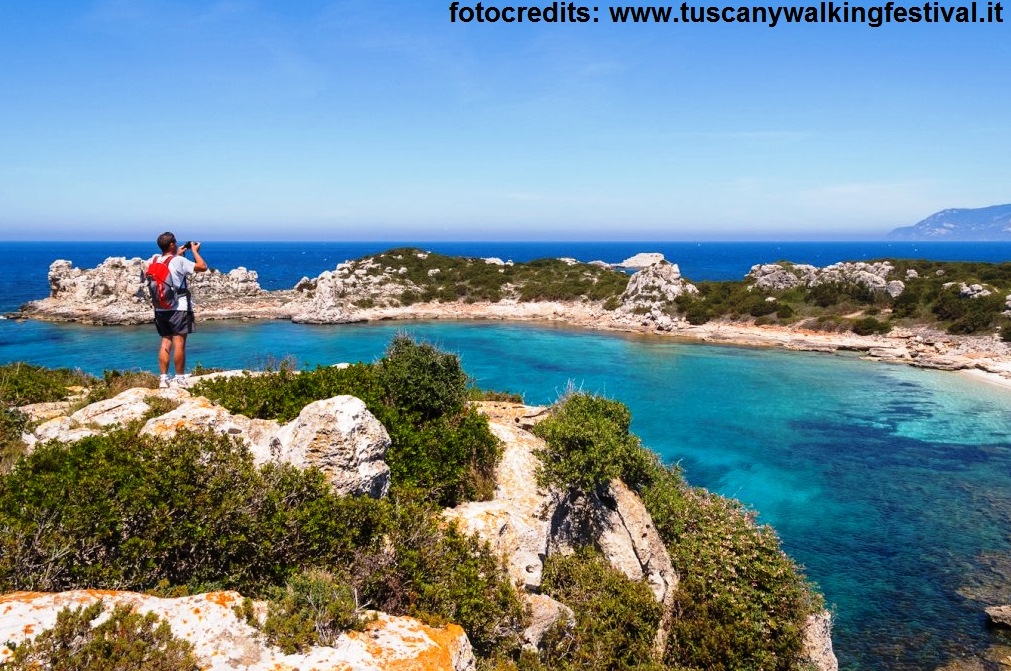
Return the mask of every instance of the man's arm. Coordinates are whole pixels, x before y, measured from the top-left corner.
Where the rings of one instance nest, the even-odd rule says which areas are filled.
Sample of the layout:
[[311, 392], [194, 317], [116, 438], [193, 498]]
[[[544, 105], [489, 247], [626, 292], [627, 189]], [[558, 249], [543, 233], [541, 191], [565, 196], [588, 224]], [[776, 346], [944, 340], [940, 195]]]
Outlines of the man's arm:
[[199, 252], [201, 242], [194, 242], [191, 246], [195, 263], [194, 272], [203, 272], [208, 270], [208, 266], [202, 257]]

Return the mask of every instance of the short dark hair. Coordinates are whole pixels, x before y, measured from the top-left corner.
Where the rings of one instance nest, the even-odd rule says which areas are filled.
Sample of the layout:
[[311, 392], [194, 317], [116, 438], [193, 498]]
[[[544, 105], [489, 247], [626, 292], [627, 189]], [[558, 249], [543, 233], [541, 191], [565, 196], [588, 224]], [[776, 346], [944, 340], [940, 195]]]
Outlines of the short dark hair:
[[175, 243], [176, 239], [173, 233], [169, 232], [165, 232], [157, 238], [157, 245], [162, 252], [167, 252], [171, 244]]

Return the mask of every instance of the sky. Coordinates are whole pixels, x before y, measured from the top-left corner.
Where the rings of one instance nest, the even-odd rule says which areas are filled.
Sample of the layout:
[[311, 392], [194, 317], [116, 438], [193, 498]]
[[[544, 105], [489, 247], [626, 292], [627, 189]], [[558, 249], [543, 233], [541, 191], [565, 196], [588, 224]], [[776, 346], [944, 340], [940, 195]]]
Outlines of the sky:
[[636, 240], [873, 239], [948, 207], [981, 207], [1011, 201], [1011, 16], [1002, 24], [781, 25], [713, 24], [613, 24], [600, 4], [597, 23], [451, 23], [448, 2], [423, 0], [263, 1], [118, 0], [25, 2], [0, 0], [0, 240], [146, 240], [164, 229], [184, 229], [186, 238], [213, 240]]

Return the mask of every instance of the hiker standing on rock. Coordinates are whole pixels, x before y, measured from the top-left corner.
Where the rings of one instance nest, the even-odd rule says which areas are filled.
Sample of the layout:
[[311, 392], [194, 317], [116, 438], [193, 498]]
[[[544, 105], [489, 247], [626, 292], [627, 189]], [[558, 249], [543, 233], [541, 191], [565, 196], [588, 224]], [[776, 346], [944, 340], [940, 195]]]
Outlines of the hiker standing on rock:
[[[209, 268], [199, 253], [200, 242], [188, 242], [180, 248], [173, 233], [167, 232], [158, 236], [157, 243], [162, 254], [153, 256], [145, 274], [155, 311], [154, 318], [157, 331], [161, 338], [158, 359], [160, 374], [160, 387], [178, 386], [187, 387], [185, 371], [185, 349], [187, 336], [194, 330], [193, 308], [186, 279], [195, 272], [204, 272]], [[174, 359], [175, 377], [170, 380], [168, 373], [170, 358]], [[187, 259], [184, 255], [188, 248], [193, 251], [194, 261]]]

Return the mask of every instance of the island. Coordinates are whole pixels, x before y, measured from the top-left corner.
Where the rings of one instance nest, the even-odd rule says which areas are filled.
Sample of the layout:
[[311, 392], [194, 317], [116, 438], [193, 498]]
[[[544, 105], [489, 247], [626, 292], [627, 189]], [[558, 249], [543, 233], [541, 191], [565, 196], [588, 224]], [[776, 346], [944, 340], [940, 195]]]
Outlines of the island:
[[[692, 282], [659, 253], [641, 253], [619, 264], [563, 258], [517, 263], [495, 258], [451, 257], [414, 248], [400, 248], [345, 262], [313, 278], [305, 277], [288, 290], [268, 291], [260, 287], [256, 271], [244, 268], [200, 274], [191, 278], [198, 319], [285, 319], [300, 323], [333, 324], [382, 320], [486, 319], [559, 322], [582, 328], [662, 334], [702, 342], [829, 352], [854, 351], [876, 360], [947, 370], [962, 370], [1002, 384], [1011, 384], [1011, 264], [893, 260], [838, 263], [821, 268], [786, 261], [757, 265], [740, 281]], [[27, 303], [13, 317], [108, 325], [149, 323], [152, 309], [141, 277], [144, 260], [116, 257], [89, 269], [75, 268], [69, 261], [57, 260], [49, 268], [50, 297]]]

